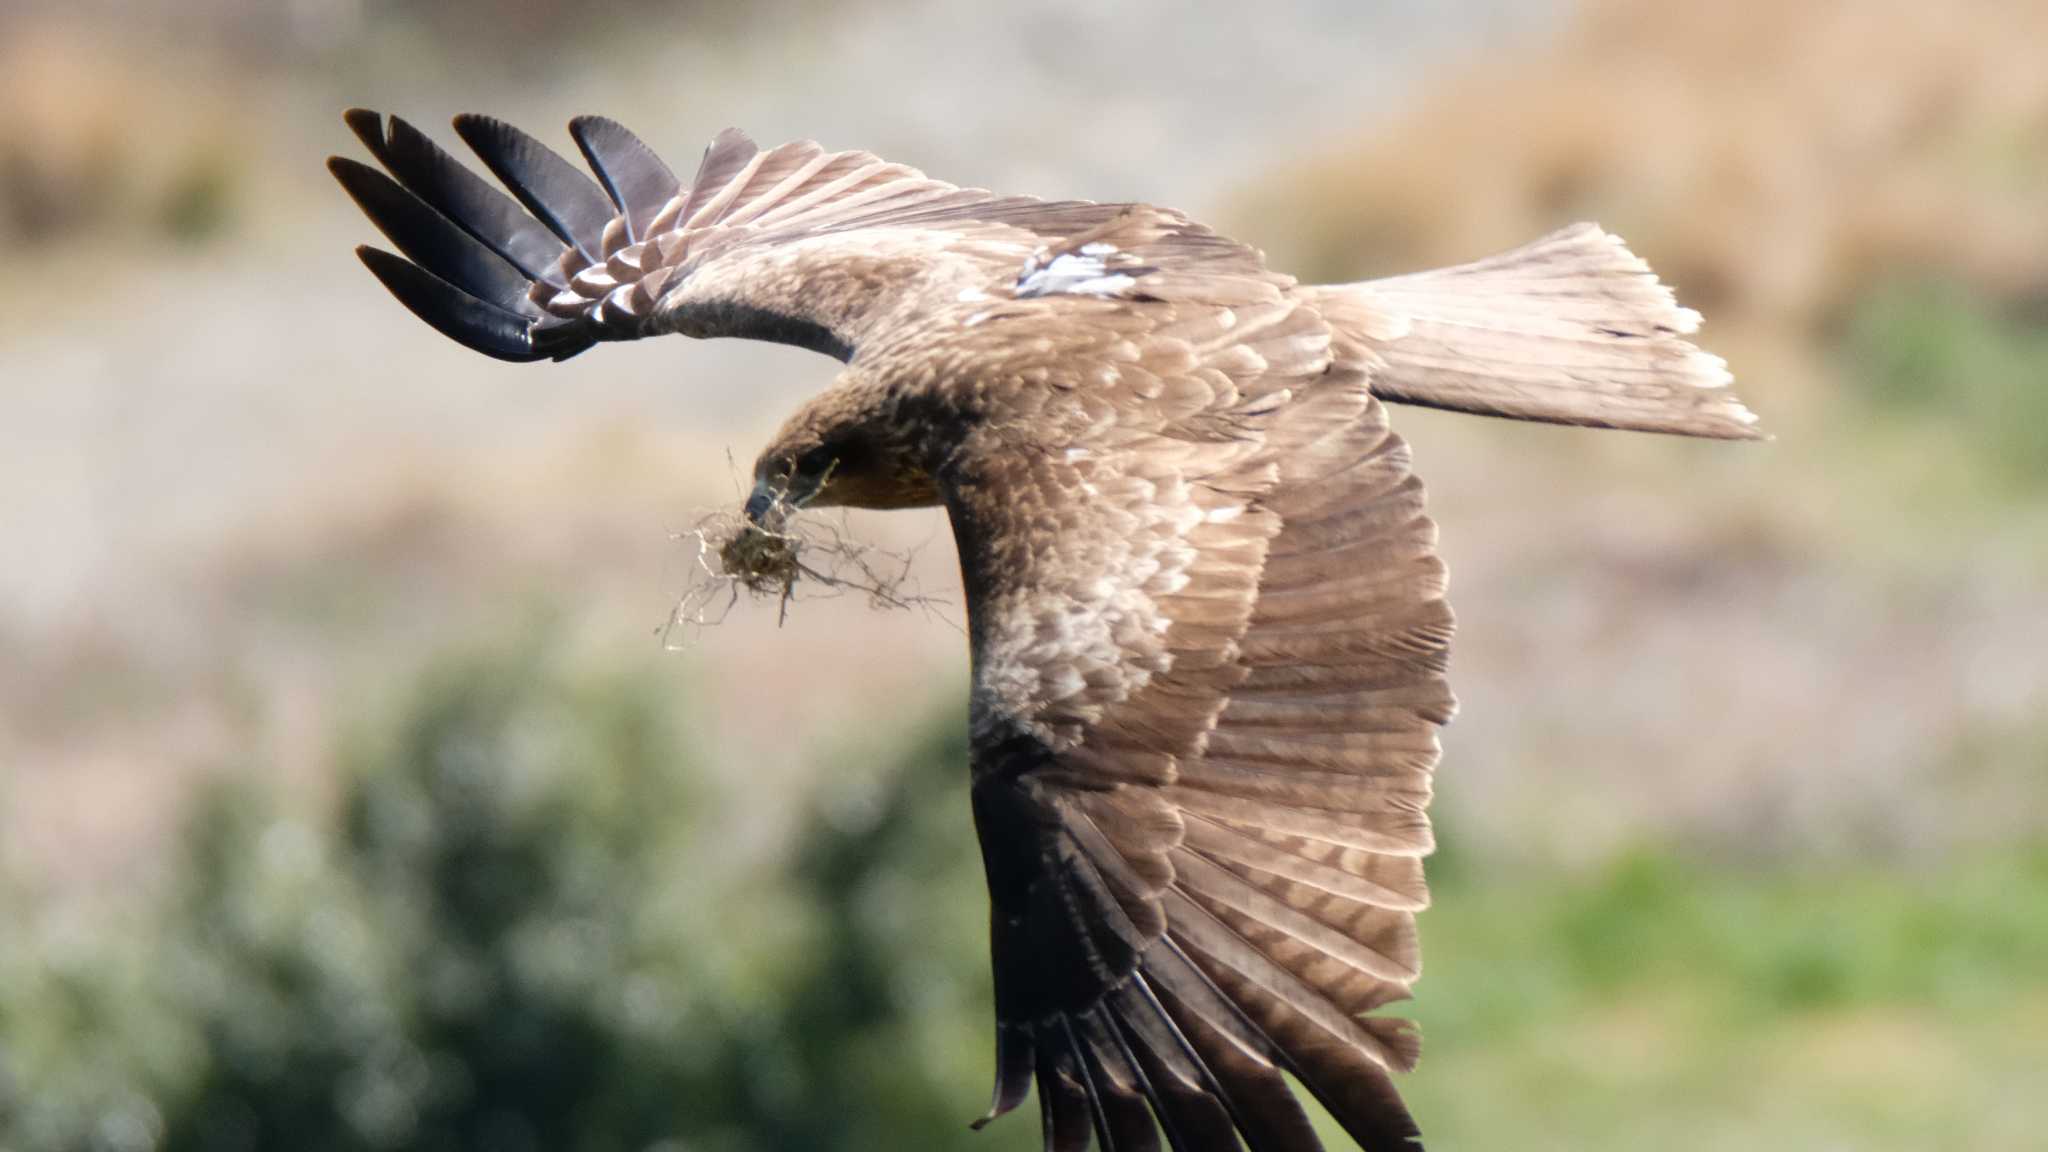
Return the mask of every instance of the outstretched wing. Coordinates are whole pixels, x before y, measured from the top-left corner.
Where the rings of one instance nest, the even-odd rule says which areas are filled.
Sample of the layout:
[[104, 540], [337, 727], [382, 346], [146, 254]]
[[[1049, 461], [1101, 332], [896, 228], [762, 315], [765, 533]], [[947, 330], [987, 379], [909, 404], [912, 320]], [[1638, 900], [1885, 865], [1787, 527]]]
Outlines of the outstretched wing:
[[455, 130], [511, 195], [466, 168], [406, 121], [355, 109], [345, 119], [385, 171], [344, 158], [330, 158], [329, 169], [404, 256], [368, 247], [357, 250], [367, 266], [403, 303], [442, 333], [484, 354], [515, 361], [566, 358], [600, 342], [675, 332], [701, 337], [732, 336], [794, 344], [844, 359], [886, 326], [1008, 281], [1048, 242], [1097, 228], [1127, 208], [1076, 201], [1050, 202], [956, 187], [864, 152], [828, 152], [809, 140], [763, 150], [734, 129], [715, 137], [687, 185], [636, 137], [609, 119], [583, 116], [569, 126], [597, 181], [519, 129], [486, 116], [458, 116]]
[[[1113, 355], [1065, 352], [1067, 368], [1094, 386], [1063, 391], [1057, 374], [1034, 427], [1086, 427], [1068, 440], [1019, 443], [998, 410], [942, 479], [962, 557], [974, 654], [974, 810], [990, 885], [999, 1036], [994, 1116], [1018, 1105], [1035, 1080], [1049, 1149], [1157, 1149], [1232, 1149], [1295, 1152], [1321, 1147], [1282, 1073], [1297, 1077], [1368, 1151], [1415, 1148], [1416, 1132], [1389, 1075], [1412, 1065], [1420, 1043], [1409, 1022], [1372, 1011], [1406, 995], [1419, 966], [1413, 913], [1427, 902], [1420, 860], [1433, 844], [1425, 814], [1440, 725], [1454, 708], [1443, 674], [1452, 621], [1421, 491], [1359, 364], [1332, 362], [1328, 326], [1287, 292], [1214, 290], [1133, 305], [1112, 318], [1123, 330]], [[1056, 399], [1088, 408], [1087, 421], [1061, 422]], [[1006, 375], [991, 365], [989, 391], [999, 407]], [[1122, 294], [1144, 295], [1150, 279], [1139, 274]], [[1236, 297], [1233, 307], [1171, 299]]]

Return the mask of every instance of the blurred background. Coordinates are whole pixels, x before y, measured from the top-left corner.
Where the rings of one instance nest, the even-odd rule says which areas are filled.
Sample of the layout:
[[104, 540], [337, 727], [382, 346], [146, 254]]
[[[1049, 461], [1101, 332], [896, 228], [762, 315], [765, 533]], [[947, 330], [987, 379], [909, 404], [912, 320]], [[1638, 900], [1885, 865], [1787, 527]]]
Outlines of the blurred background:
[[855, 517], [860, 537], [916, 550], [937, 614], [874, 612], [856, 599], [742, 607], [680, 652], [660, 636], [692, 563], [678, 532], [734, 498], [734, 468], [835, 366], [790, 348], [657, 340], [527, 369], [476, 358], [405, 315], [349, 254], [374, 234], [320, 167], [354, 146], [337, 114], [362, 103], [438, 128], [455, 111], [491, 111], [570, 147], [556, 126], [586, 110], [618, 117], [684, 168], [719, 127], [870, 149], [964, 184], [1181, 206], [1309, 279], [1344, 280], [1478, 257], [1582, 218], [1622, 233], [1696, 307], [1775, 443], [1704, 445], [1397, 410], [1440, 520], [1462, 629], [1453, 670], [1465, 710], [1446, 735], [1418, 1015], [1429, 1051], [1404, 1086], [1435, 1149], [2037, 1149], [2048, 1115], [2048, 440], [2048, 3], [1453, 1], [1424, 5], [900, 1], [584, 4], [323, 0], [0, 0], [0, 781], [0, 1149], [1011, 1150], [1036, 1146], [1033, 1115], [970, 1134], [992, 1076], [984, 892], [965, 803], [965, 657], [951, 544], [936, 514]]

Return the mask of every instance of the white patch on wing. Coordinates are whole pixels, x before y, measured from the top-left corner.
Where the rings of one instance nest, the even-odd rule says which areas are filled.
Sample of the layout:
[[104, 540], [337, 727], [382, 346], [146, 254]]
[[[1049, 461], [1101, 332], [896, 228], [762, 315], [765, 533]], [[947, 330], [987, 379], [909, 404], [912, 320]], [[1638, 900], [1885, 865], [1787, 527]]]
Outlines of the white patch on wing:
[[1134, 276], [1126, 272], [1110, 270], [1114, 257], [1124, 255], [1123, 265], [1128, 266], [1134, 261], [1112, 245], [1099, 241], [1086, 244], [1076, 251], [1059, 252], [1048, 257], [1045, 253], [1035, 254], [1026, 264], [1015, 286], [1015, 295], [1021, 299], [1056, 295], [1116, 296], [1137, 282]]

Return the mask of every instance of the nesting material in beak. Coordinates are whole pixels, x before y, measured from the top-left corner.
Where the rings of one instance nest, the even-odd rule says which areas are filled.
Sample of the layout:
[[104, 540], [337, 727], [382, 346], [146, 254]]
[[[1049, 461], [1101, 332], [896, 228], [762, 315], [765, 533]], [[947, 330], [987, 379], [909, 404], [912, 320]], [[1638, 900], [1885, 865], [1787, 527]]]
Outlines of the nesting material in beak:
[[695, 560], [692, 582], [673, 612], [663, 637], [670, 647], [685, 647], [702, 627], [719, 623], [737, 602], [742, 591], [755, 598], [777, 598], [779, 622], [786, 618], [789, 605], [810, 589], [829, 597], [852, 591], [866, 596], [873, 607], [934, 609], [944, 603], [919, 591], [910, 569], [916, 556], [875, 548], [855, 541], [838, 519], [821, 512], [803, 513], [777, 492], [757, 487], [739, 512], [721, 511], [708, 515], [681, 537], [694, 544]]
[[801, 566], [798, 561], [799, 543], [797, 538], [779, 530], [762, 526], [761, 520], [754, 516], [750, 504], [746, 521], [718, 547], [718, 557], [722, 571], [756, 594], [774, 593], [787, 596], [801, 573]]

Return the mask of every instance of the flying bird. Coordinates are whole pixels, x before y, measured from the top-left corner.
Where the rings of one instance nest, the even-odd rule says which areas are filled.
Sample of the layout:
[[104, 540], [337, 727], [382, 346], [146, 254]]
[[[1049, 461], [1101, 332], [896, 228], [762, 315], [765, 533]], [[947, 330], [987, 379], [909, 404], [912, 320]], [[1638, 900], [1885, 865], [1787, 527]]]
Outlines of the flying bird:
[[946, 183], [861, 151], [830, 152], [807, 140], [762, 150], [737, 130], [718, 134], [687, 183], [618, 123], [584, 116], [568, 127], [595, 178], [503, 121], [463, 115], [453, 127], [505, 191], [463, 166], [406, 121], [355, 109], [344, 118], [383, 170], [338, 157], [329, 168], [400, 254], [363, 246], [361, 261], [406, 307], [454, 341], [504, 361], [562, 360], [605, 342], [668, 334], [780, 341], [842, 360], [839, 379], [793, 413], [755, 463], [749, 517], [793, 505], [947, 509], [958, 548], [969, 620], [972, 810], [989, 884], [996, 1057], [992, 1120], [1036, 1092], [1047, 1149], [1301, 1152], [1322, 1146], [1283, 1074], [1294, 1076], [1368, 1152], [1421, 1147], [1392, 1076], [1417, 1062], [1418, 1031], [1380, 1009], [1407, 996], [1420, 971], [1417, 931], [1439, 729], [1455, 711], [1445, 672], [1453, 625], [1435, 527], [1387, 401], [1538, 421], [1737, 439], [1758, 435], [1721, 362], [1686, 340], [1699, 322], [1616, 237], [1583, 223], [1477, 263], [1386, 279], [1310, 287], [1268, 267], [1261, 254], [1164, 207], [1008, 196]]

